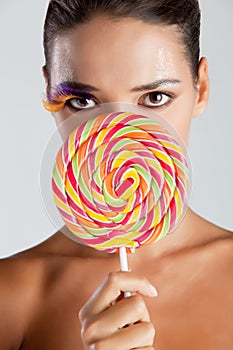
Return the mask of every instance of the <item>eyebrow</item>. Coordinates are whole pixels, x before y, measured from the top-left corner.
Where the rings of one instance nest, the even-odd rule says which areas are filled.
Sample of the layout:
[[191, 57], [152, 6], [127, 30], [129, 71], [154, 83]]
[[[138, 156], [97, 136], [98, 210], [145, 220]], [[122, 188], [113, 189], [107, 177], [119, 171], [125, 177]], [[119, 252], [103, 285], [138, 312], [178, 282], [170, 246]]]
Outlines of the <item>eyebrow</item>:
[[170, 86], [172, 85], [176, 85], [181, 83], [181, 81], [176, 79], [163, 79], [150, 83], [135, 87], [129, 91], [134, 92], [135, 92], [151, 90], [156, 89], [160, 87]]
[[50, 90], [56, 95], [60, 93], [67, 94], [72, 94], [72, 92], [77, 93], [75, 92], [80, 92], [84, 91], [88, 92], [95, 91], [100, 91], [96, 87], [86, 84], [80, 82], [70, 81], [66, 81], [54, 86], [52, 86]]
[[[137, 92], [151, 90], [156, 89], [160, 87], [162, 87], [180, 84], [181, 82], [180, 80], [174, 79], [162, 79], [153, 82], [138, 86], [135, 87], [130, 90], [130, 92]], [[55, 87], [55, 91], [59, 91], [60, 89], [64, 90], [69, 89], [73, 89], [81, 92], [82, 91], [90, 92], [95, 91], [100, 91], [97, 87], [79, 82], [71, 81], [67, 81], [61, 83]]]

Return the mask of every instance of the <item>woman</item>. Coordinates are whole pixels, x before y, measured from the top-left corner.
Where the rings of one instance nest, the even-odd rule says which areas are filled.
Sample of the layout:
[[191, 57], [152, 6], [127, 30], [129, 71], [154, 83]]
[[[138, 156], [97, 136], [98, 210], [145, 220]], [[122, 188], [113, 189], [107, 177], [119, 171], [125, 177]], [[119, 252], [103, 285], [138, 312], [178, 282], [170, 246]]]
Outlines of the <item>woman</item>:
[[[0, 349], [58, 349], [62, 350], [85, 349], [190, 349], [232, 349], [233, 318], [232, 281], [232, 233], [216, 226], [202, 218], [189, 209], [181, 223], [172, 234], [152, 245], [144, 247], [128, 257], [131, 272], [119, 272], [119, 255], [100, 252], [73, 242], [59, 232], [38, 246], [1, 261], [0, 311], [2, 316], [0, 322]], [[58, 126], [75, 112], [92, 107], [96, 104], [110, 102], [121, 102], [139, 104], [152, 109], [173, 124], [187, 145], [191, 120], [202, 112], [208, 102], [209, 88], [207, 60], [199, 57], [199, 37], [200, 15], [198, 2], [194, 0], [150, 0], [146, 1], [112, 0], [50, 0], [44, 28], [44, 43], [46, 63], [43, 69], [47, 90], [48, 102], [45, 107], [51, 111]], [[121, 294], [125, 291], [132, 291], [132, 297], [124, 299]], [[69, 89], [78, 98], [71, 98], [64, 92]]]

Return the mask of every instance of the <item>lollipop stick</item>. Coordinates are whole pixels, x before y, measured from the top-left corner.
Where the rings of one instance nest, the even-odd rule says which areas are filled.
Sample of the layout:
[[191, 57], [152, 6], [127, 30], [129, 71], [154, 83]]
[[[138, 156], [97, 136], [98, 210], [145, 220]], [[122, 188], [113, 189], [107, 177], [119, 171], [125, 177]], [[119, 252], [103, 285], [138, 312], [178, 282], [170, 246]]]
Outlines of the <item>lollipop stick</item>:
[[[122, 247], [124, 246], [120, 247], [120, 253], [119, 251], [120, 257], [120, 261], [121, 271], [129, 271], [128, 266], [127, 255], [126, 251], [126, 247]], [[124, 297], [126, 298], [131, 296], [131, 292], [126, 292], [128, 291], [124, 292]]]

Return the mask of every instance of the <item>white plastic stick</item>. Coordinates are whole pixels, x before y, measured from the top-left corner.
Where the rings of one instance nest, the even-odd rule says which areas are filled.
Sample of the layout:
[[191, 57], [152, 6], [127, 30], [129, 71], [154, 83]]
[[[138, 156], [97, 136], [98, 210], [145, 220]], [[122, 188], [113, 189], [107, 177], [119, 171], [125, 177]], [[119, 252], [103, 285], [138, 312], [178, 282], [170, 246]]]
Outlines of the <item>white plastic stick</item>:
[[[128, 266], [127, 255], [126, 251], [126, 247], [120, 247], [120, 263], [121, 271], [129, 271]], [[124, 297], [126, 298], [131, 296], [131, 292], [126, 292], [128, 291], [124, 292]]]

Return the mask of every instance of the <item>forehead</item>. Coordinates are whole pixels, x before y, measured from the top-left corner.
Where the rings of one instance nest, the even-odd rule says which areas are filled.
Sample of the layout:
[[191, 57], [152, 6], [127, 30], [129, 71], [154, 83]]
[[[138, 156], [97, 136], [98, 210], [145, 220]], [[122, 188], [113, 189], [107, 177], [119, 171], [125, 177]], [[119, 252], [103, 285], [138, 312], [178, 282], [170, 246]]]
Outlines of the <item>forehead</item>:
[[101, 16], [99, 16], [87, 23], [79, 25], [75, 28], [56, 38], [53, 44], [51, 78], [53, 84], [58, 84], [64, 81], [77, 79], [84, 82], [93, 83], [98, 81], [108, 85], [114, 77], [116, 85], [116, 76], [118, 82], [122, 82], [128, 79], [132, 85], [136, 85], [140, 82], [150, 81], [152, 77], [160, 79], [173, 77], [181, 72], [184, 68], [185, 60], [184, 49], [174, 26], [165, 26], [145, 23], [141, 21], [133, 19], [125, 19], [117, 21]]

